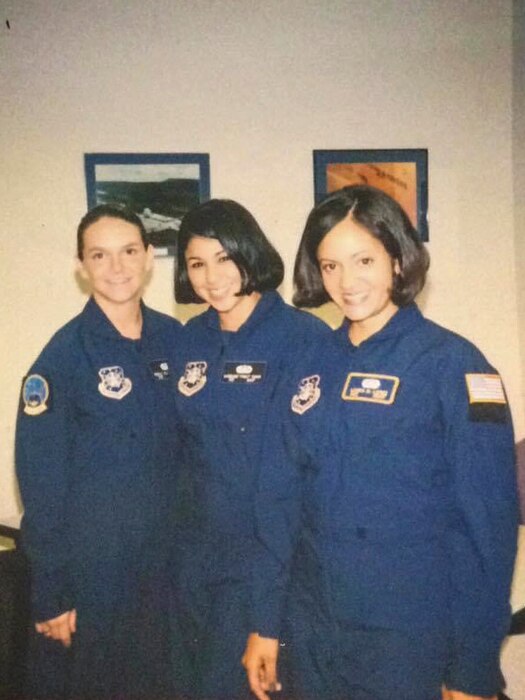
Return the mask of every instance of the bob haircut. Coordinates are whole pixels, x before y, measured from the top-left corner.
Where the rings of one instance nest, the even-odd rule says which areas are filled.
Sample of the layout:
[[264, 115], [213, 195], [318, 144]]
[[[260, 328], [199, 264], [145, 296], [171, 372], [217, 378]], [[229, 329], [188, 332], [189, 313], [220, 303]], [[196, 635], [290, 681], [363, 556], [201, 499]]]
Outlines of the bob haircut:
[[402, 307], [413, 301], [424, 285], [429, 263], [428, 253], [402, 207], [391, 197], [379, 189], [366, 185], [352, 185], [331, 193], [314, 208], [308, 217], [300, 243], [294, 267], [294, 281], [295, 291], [292, 302], [298, 307], [316, 307], [331, 300], [324, 288], [317, 256], [318, 247], [326, 234], [349, 214], [354, 221], [366, 229], [372, 236], [380, 241], [392, 259], [398, 261], [401, 273], [394, 275], [391, 299], [395, 305]]
[[175, 268], [175, 300], [181, 303], [203, 303], [202, 299], [196, 295], [190, 282], [186, 263], [185, 252], [191, 238], [196, 236], [218, 240], [226, 253], [236, 265], [240, 273], [242, 282], [239, 296], [276, 289], [282, 282], [284, 275], [284, 266], [281, 257], [268, 240], [255, 219], [243, 206], [234, 201], [226, 199], [212, 199], [196, 207], [184, 216], [177, 238], [177, 260]]
[[101, 219], [107, 217], [121, 220], [130, 223], [138, 228], [143, 245], [147, 249], [149, 244], [148, 243], [146, 230], [139, 216], [129, 209], [122, 205], [116, 204], [104, 204], [95, 206], [84, 215], [79, 224], [77, 230], [77, 255], [79, 260], [83, 261], [84, 235], [87, 228]]

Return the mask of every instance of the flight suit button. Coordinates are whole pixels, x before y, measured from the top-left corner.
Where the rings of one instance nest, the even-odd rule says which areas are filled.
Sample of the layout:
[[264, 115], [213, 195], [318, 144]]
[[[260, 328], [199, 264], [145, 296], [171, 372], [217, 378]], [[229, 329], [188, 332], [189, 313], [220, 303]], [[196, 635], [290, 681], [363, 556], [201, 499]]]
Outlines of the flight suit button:
[[245, 433], [246, 432], [246, 428], [245, 426], [241, 426], [240, 431], [241, 433]]

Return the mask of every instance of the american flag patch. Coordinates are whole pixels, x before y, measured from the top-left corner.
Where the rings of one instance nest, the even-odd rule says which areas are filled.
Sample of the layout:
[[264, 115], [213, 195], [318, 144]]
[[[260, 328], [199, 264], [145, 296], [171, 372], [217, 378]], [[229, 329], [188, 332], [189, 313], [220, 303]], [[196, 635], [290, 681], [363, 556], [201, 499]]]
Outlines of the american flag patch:
[[481, 403], [489, 403], [506, 404], [506, 399], [501, 379], [499, 375], [495, 374], [465, 374], [470, 404]]

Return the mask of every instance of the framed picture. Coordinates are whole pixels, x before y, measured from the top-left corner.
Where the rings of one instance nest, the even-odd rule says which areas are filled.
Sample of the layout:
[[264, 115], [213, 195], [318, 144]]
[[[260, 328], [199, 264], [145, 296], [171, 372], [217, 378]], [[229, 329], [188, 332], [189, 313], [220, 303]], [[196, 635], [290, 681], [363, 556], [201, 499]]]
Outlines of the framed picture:
[[99, 204], [115, 203], [125, 205], [135, 212], [143, 222], [157, 256], [174, 255], [176, 236], [183, 216], [189, 209], [210, 198], [210, 182], [209, 155], [188, 153], [170, 154], [133, 154], [93, 153], [84, 155], [88, 207], [91, 208]]
[[391, 196], [403, 207], [423, 241], [428, 241], [428, 224], [427, 220], [428, 200], [428, 149], [370, 149], [368, 150], [314, 150], [314, 184], [316, 205], [327, 194], [348, 185], [359, 184], [366, 184], [379, 188]]

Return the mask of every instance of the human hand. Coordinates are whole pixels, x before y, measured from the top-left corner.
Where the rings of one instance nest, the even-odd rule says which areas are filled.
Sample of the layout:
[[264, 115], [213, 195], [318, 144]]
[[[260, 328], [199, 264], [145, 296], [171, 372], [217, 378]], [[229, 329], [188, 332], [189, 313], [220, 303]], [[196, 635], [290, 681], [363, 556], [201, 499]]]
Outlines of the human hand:
[[257, 633], [251, 633], [248, 638], [246, 648], [242, 659], [242, 663], [246, 670], [251, 690], [259, 700], [270, 700], [267, 692], [275, 692], [281, 690], [281, 685], [277, 679], [277, 672], [276, 668], [279, 648], [279, 639], [262, 637]]
[[45, 621], [36, 623], [35, 628], [38, 633], [42, 634], [46, 637], [60, 642], [66, 647], [70, 647], [72, 636], [76, 631], [76, 624], [77, 614], [74, 608], [52, 619]]
[[486, 697], [476, 696], [464, 693], [459, 691], [451, 690], [443, 686], [442, 689], [442, 700], [497, 700], [496, 696]]

